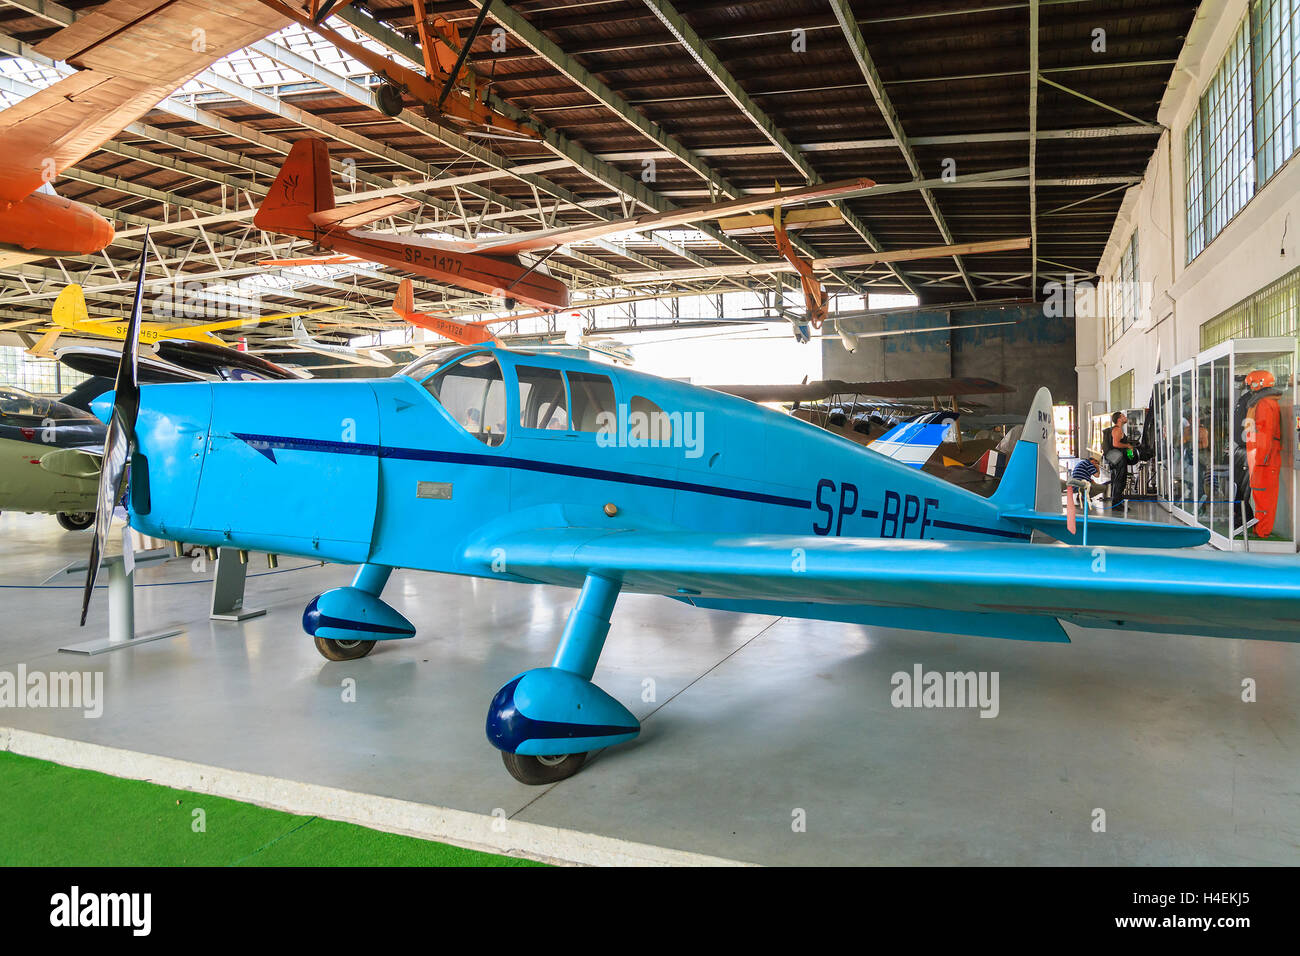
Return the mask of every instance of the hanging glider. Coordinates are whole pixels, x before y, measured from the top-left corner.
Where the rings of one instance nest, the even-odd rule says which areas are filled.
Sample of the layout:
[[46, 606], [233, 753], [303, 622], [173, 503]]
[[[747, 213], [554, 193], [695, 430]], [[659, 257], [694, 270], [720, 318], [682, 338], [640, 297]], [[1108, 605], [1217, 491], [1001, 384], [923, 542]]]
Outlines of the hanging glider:
[[219, 5], [196, 0], [108, 0], [35, 46], [37, 53], [76, 68], [75, 72], [0, 112], [0, 266], [56, 255], [86, 255], [105, 248], [115, 236], [112, 224], [88, 206], [56, 196], [50, 183], [59, 175], [105, 143], [215, 61], [282, 28], [290, 22], [257, 0], [224, 0]]
[[[561, 310], [569, 307], [569, 289], [547, 271], [542, 256], [566, 245], [625, 233], [682, 226], [708, 219], [772, 208], [777, 194], [750, 196], [683, 210], [648, 214], [633, 218], [471, 240], [449, 241], [365, 230], [365, 226], [415, 207], [413, 200], [384, 197], [336, 207], [326, 142], [315, 138], [297, 141], [253, 220], [258, 229], [306, 239], [328, 254], [353, 256], [450, 285], [504, 299], [508, 309], [519, 301], [540, 309]], [[873, 188], [873, 180], [861, 178], [830, 184], [804, 187], [779, 194], [783, 206], [861, 195]], [[537, 257], [529, 264], [519, 256], [529, 254]]]

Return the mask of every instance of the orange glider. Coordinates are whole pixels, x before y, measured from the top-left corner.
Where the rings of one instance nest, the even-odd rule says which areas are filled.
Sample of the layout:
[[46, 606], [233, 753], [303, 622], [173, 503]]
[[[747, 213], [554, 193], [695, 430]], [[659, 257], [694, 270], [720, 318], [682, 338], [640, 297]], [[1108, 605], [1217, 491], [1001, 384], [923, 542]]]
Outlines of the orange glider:
[[497, 338], [489, 331], [488, 326], [513, 321], [516, 316], [471, 322], [459, 322], [449, 317], [442, 317], [415, 310], [412, 281], [404, 278], [400, 283], [392, 307], [393, 312], [407, 322], [435, 333], [462, 345], [475, 345], [487, 343], [499, 344]]
[[35, 46], [38, 53], [77, 67], [77, 71], [0, 113], [0, 249], [14, 254], [3, 258], [10, 263], [54, 255], [95, 253], [113, 241], [113, 225], [87, 205], [56, 196], [50, 185], [53, 179], [105, 143], [215, 61], [278, 30], [290, 22], [256, 0], [226, 0], [218, 5], [198, 0], [109, 0]]
[[688, 209], [648, 214], [639, 217], [472, 240], [449, 241], [365, 230], [363, 226], [416, 207], [410, 199], [383, 197], [335, 207], [327, 143], [317, 138], [296, 141], [253, 221], [260, 230], [306, 239], [328, 254], [346, 254], [432, 279], [443, 284], [504, 299], [508, 309], [520, 301], [539, 309], [555, 311], [570, 307], [567, 286], [548, 273], [543, 262], [526, 264], [519, 259], [520, 253], [551, 251], [570, 244], [617, 234], [673, 227], [770, 208], [777, 202], [787, 206], [866, 193], [875, 183], [863, 178], [732, 200]]

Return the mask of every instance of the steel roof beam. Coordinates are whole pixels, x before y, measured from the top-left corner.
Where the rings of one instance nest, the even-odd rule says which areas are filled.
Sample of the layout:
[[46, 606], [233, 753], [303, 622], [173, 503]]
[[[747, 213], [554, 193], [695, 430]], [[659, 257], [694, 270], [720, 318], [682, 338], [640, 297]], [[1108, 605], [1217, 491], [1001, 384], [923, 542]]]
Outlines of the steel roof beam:
[[1038, 95], [1039, 79], [1039, 0], [1029, 0], [1029, 155], [1029, 196], [1031, 243], [1030, 257], [1031, 277], [1031, 294], [1037, 297], [1038, 253], [1037, 214], [1037, 172], [1036, 168], [1037, 152]]
[[[494, 5], [489, 15], [554, 66], [560, 72], [597, 99], [622, 120], [666, 150], [705, 180], [710, 192], [733, 198], [741, 195], [734, 186], [712, 170], [710, 166], [656, 123], [629, 106], [621, 96], [589, 72], [509, 6]], [[728, 246], [751, 261], [757, 261], [760, 256], [728, 239]], [[817, 258], [818, 252], [799, 239], [792, 238], [794, 245], [807, 255]], [[478, 9], [485, 0], [468, 0]]]
[[[650, 211], [665, 212], [677, 208], [641, 182], [603, 161], [563, 134], [537, 123], [543, 134], [543, 145], [597, 183], [637, 202]], [[339, 17], [365, 35], [414, 62], [422, 62], [422, 54], [417, 46], [395, 31], [350, 5], [336, 12]], [[695, 228], [731, 252], [751, 261], [761, 258], [743, 245], [709, 225], [702, 223]], [[488, 103], [495, 109], [517, 120], [525, 120], [536, 123], [536, 119], [489, 92]], [[657, 237], [654, 242], [680, 256], [683, 250]], [[699, 265], [705, 265], [707, 261], [684, 256]]]
[[[914, 182], [926, 178], [895, 109], [846, 0], [829, 0], [832, 10], [840, 24], [843, 35], [871, 93], [876, 105], [906, 162]], [[919, 190], [945, 244], [952, 245], [955, 240], [938, 206], [932, 190], [924, 188]], [[952, 257], [972, 299], [976, 300], [978, 296], [960, 255]]]
[[[820, 175], [766, 113], [757, 105], [686, 20], [667, 0], [644, 0], [647, 6], [688, 52], [733, 105], [767, 138], [796, 170], [801, 173], [809, 184], [818, 184], [824, 181]], [[874, 251], [881, 251], [882, 245], [863, 222], [842, 202], [833, 202], [833, 206], [839, 210], [844, 220], [866, 243]], [[911, 286], [902, 271], [891, 265], [891, 269], [905, 286]]]
[[[580, 197], [540, 176], [512, 171], [513, 161], [470, 140], [466, 137], [414, 114], [411, 110], [403, 110], [396, 120], [490, 167], [506, 173], [524, 183], [561, 201], [579, 207], [582, 201]], [[309, 77], [324, 86], [378, 112], [376, 93], [270, 40], [263, 40], [253, 46], [261, 53]], [[602, 248], [642, 265], [651, 260], [628, 252], [616, 244], [599, 239], [596, 244]], [[664, 249], [698, 264], [708, 264], [674, 244], [666, 244]], [[586, 210], [597, 218], [614, 218], [594, 210]], [[493, 201], [513, 201], [493, 193]], [[570, 250], [561, 254], [570, 257]]]

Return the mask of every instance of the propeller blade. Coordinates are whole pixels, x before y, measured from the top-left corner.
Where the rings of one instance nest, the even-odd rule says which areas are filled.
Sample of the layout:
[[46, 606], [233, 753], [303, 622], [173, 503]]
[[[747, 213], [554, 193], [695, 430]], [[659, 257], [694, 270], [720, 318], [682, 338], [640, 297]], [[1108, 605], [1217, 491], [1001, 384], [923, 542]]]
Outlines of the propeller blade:
[[142, 320], [144, 283], [148, 236], [146, 231], [145, 244], [140, 256], [138, 280], [132, 310], [116, 375], [113, 407], [105, 442], [97, 492], [97, 508], [81, 611], [80, 625], [85, 626], [90, 601], [96, 581], [114, 509], [124, 492], [130, 459], [135, 446], [135, 426], [138, 414], [140, 397], [138, 374], [139, 348], [139, 333]]

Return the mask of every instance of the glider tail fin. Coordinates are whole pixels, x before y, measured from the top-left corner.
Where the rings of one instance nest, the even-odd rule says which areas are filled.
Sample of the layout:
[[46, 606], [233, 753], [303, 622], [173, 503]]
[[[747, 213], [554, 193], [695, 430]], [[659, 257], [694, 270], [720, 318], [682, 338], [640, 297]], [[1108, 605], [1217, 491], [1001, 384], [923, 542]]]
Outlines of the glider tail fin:
[[413, 285], [410, 279], [403, 279], [399, 284], [392, 307], [393, 312], [401, 318], [406, 319], [415, 312], [413, 290]]
[[1062, 506], [1055, 445], [1055, 429], [1051, 394], [1048, 389], [1040, 387], [1030, 408], [1022, 434], [1014, 447], [997, 488], [990, 500], [1002, 511], [1036, 511], [1042, 513], [1061, 514]]
[[52, 308], [52, 318], [55, 324], [67, 328], [75, 328], [78, 324], [90, 321], [82, 287], [74, 283], [67, 286], [60, 292]]
[[317, 228], [308, 217], [312, 213], [332, 210], [335, 206], [328, 148], [325, 142], [319, 139], [303, 139], [294, 143], [271, 188], [254, 217], [254, 225], [264, 231], [307, 237], [314, 236]]

